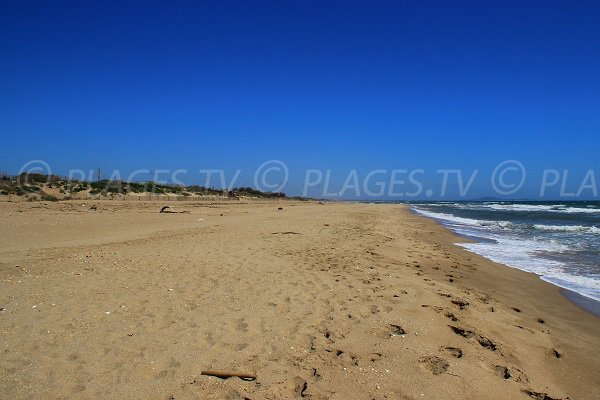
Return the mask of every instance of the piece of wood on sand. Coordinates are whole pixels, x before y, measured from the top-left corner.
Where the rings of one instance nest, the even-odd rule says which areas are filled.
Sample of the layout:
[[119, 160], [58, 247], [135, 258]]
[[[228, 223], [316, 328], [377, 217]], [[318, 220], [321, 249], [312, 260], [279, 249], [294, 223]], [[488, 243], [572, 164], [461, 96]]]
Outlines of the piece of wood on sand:
[[250, 374], [233, 372], [227, 371], [222, 371], [209, 370], [205, 371], [201, 371], [201, 375], [214, 376], [222, 379], [226, 379], [232, 377], [237, 377], [243, 380], [252, 381], [257, 379], [256, 375]]

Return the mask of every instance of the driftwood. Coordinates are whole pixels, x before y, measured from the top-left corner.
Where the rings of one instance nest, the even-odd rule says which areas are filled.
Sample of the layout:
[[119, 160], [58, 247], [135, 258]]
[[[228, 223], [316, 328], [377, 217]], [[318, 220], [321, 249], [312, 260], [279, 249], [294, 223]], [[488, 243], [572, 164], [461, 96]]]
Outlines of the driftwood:
[[173, 208], [169, 206], [165, 206], [161, 208], [160, 213], [188, 213], [191, 212], [186, 210], [182, 211], [177, 211], [173, 210]]
[[252, 381], [257, 379], [256, 375], [250, 374], [222, 371], [208, 370], [206, 371], [202, 371], [201, 374], [202, 375], [212, 376], [217, 377], [222, 379], [226, 379], [232, 377], [237, 377], [243, 380], [245, 380]]

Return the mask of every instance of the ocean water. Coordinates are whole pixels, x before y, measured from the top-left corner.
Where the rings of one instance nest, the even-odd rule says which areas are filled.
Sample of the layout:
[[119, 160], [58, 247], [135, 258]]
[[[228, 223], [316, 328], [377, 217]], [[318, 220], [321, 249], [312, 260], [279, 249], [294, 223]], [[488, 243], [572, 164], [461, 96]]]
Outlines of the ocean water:
[[455, 232], [475, 240], [475, 243], [464, 243], [458, 244], [473, 252], [503, 264], [539, 275], [541, 279], [594, 300], [600, 303], [600, 202], [558, 202], [554, 203], [516, 202], [455, 202], [411, 203], [413, 210], [420, 214], [437, 220]]

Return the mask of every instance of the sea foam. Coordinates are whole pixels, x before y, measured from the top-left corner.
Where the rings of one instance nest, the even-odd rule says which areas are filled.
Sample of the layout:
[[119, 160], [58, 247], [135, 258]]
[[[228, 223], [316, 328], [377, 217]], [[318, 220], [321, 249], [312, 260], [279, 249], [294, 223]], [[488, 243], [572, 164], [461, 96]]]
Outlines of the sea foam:
[[[573, 214], [578, 213], [587, 213], [590, 217], [577, 217], [574, 221], [587, 221], [591, 218], [598, 218], [589, 214], [600, 213], [598, 208], [568, 207], [564, 205], [531, 204], [463, 203], [445, 204], [431, 204], [413, 206], [414, 212], [439, 221], [457, 233], [481, 239], [479, 242], [458, 244], [466, 249], [496, 262], [539, 275], [542, 279], [557, 286], [571, 290], [589, 298], [600, 301], [600, 268], [595, 264], [585, 266], [580, 264], [585, 258], [585, 251], [597, 251], [597, 238], [600, 233], [600, 228], [592, 225], [574, 224], [570, 225], [555, 223], [564, 219], [555, 220], [535, 217], [538, 223], [530, 223], [522, 213], [526, 211], [535, 213], [544, 212]], [[493, 220], [494, 215], [501, 210], [505, 212], [501, 216], [511, 216], [506, 212], [515, 212], [513, 220]], [[478, 219], [455, 215], [450, 212], [478, 216]]]

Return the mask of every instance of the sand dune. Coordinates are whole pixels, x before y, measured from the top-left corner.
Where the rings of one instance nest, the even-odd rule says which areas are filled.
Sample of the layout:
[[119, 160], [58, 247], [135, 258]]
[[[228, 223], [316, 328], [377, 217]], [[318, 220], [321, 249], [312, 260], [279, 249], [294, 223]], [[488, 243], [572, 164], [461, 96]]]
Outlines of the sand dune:
[[[599, 353], [600, 320], [574, 306], [552, 286], [527, 273], [495, 264], [451, 244], [459, 239], [429, 220], [411, 214], [405, 206], [277, 201], [239, 203], [177, 204], [184, 214], [159, 214], [160, 204], [103, 201], [94, 212], [80, 202], [0, 204], [0, 320], [1, 340], [0, 389], [3, 398], [204, 399], [455, 399], [595, 399], [600, 397]], [[207, 369], [256, 373], [257, 380], [222, 379], [201, 375]]]

